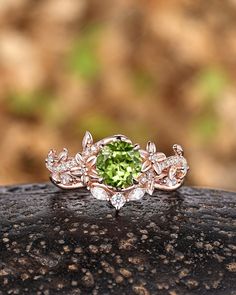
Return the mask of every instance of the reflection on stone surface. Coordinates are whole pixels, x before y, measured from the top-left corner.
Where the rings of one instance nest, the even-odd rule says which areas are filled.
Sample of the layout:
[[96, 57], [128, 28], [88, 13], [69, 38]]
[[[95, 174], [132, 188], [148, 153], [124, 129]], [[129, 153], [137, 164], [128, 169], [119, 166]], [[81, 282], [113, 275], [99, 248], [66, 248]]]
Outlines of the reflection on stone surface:
[[40, 185], [0, 188], [1, 237], [0, 244], [1, 251], [0, 292], [13, 291], [22, 294], [42, 292], [53, 294], [64, 294], [70, 292], [85, 294], [97, 290], [98, 294], [135, 294], [142, 291], [146, 294], [167, 294], [166, 291], [178, 294], [226, 294], [235, 288], [233, 252], [236, 244], [235, 235], [236, 197], [234, 193], [188, 188], [184, 187], [173, 193], [155, 192], [152, 197], [146, 195], [141, 201], [129, 202], [117, 216], [113, 207], [104, 201], [94, 200], [86, 190], [79, 190], [71, 192], [60, 190], [51, 185], [44, 184]]

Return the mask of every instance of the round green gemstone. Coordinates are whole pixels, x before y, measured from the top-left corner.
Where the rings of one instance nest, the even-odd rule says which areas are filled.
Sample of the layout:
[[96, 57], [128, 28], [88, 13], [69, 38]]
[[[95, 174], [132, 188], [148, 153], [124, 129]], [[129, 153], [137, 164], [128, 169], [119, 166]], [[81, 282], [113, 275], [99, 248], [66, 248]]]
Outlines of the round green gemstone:
[[142, 162], [141, 157], [139, 151], [135, 150], [133, 145], [121, 140], [117, 140], [106, 145], [102, 148], [97, 157], [96, 166], [99, 176], [103, 177], [103, 182], [107, 185], [117, 188], [124, 188], [128, 187], [132, 185], [134, 180], [139, 174], [141, 171], [141, 166]]

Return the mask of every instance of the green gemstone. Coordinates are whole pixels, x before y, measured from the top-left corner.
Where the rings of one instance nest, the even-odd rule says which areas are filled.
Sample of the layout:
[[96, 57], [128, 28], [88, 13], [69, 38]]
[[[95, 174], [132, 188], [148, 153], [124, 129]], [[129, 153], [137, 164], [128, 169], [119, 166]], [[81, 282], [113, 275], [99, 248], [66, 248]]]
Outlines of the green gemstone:
[[132, 185], [134, 180], [139, 174], [141, 171], [141, 166], [142, 162], [141, 157], [139, 151], [135, 150], [133, 145], [122, 140], [118, 140], [104, 146], [99, 153], [97, 157], [96, 166], [99, 176], [103, 177], [103, 182], [107, 185], [117, 188], [124, 188], [128, 187]]

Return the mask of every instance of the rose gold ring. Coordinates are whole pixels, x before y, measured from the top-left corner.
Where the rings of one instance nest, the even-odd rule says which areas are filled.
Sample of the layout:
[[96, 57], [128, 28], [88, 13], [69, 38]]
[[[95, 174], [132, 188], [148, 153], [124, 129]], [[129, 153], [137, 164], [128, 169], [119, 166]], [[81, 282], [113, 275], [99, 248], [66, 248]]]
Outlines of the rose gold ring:
[[168, 157], [163, 153], [156, 151], [156, 145], [152, 142], [148, 142], [145, 150], [140, 148], [139, 144], [133, 144], [130, 139], [123, 135], [116, 135], [106, 138], [94, 143], [91, 134], [87, 131], [83, 139], [82, 144], [83, 150], [72, 157], [68, 155], [68, 151], [65, 147], [58, 155], [55, 150], [50, 150], [46, 159], [46, 166], [50, 172], [50, 178], [53, 184], [63, 189], [72, 189], [84, 187], [91, 191], [92, 196], [100, 200], [108, 200], [118, 211], [127, 201], [139, 200], [147, 193], [152, 195], [155, 189], [170, 191], [177, 189], [182, 185], [185, 177], [189, 168], [186, 160], [183, 156], [183, 150], [181, 146], [176, 144], [173, 147], [174, 155]]

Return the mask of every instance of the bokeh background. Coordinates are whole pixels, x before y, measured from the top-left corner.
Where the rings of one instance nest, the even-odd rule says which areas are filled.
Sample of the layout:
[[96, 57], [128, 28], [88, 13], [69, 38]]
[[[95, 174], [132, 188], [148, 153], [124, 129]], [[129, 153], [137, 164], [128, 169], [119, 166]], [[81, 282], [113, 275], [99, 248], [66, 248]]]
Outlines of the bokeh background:
[[200, 0], [196, 1], [188, 0], [43, 0], [0, 0], [0, 185], [7, 184], [46, 181], [49, 176], [44, 166], [44, 158], [52, 146], [60, 150], [66, 145], [72, 154], [80, 149], [82, 136], [86, 130], [90, 130], [96, 139], [118, 133], [122, 133], [144, 146], [149, 139], [155, 141], [159, 149], [170, 154], [173, 143], [179, 143], [184, 146], [191, 168], [187, 184], [236, 190], [236, 0]]

